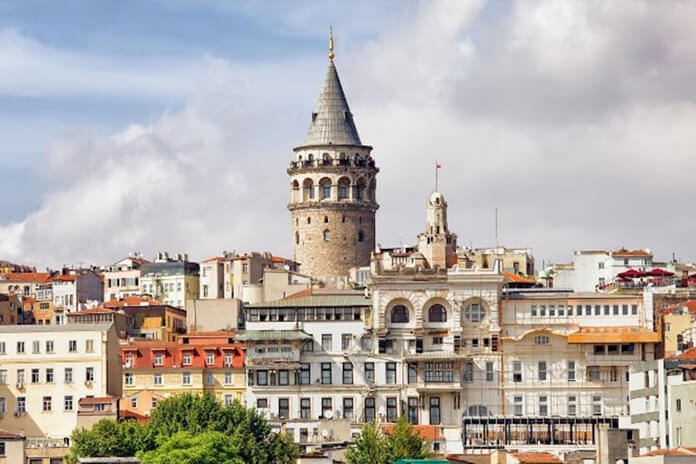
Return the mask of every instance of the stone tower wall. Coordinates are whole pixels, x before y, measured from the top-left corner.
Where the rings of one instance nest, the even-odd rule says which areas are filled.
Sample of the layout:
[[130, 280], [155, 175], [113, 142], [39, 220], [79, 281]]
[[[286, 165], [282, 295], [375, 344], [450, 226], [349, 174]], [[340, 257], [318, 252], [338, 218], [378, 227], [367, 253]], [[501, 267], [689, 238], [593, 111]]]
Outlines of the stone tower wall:
[[[292, 228], [294, 259], [302, 264], [300, 272], [327, 280], [347, 275], [350, 268], [369, 265], [371, 253], [375, 247], [375, 210], [354, 204], [332, 205], [320, 205], [298, 209], [292, 210]], [[324, 240], [324, 231], [329, 231], [329, 241]], [[362, 241], [359, 241], [359, 232], [362, 231]]]

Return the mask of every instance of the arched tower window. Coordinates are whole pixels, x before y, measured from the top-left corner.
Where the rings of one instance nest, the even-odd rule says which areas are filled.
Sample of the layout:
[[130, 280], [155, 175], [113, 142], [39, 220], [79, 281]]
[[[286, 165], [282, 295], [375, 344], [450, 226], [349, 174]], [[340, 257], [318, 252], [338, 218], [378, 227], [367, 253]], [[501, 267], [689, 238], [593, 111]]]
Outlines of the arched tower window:
[[439, 304], [434, 304], [429, 308], [428, 313], [428, 322], [447, 322], [447, 313], [446, 309], [443, 305]]
[[323, 231], [323, 240], [326, 242], [330, 242], [330, 231], [327, 229]]
[[364, 240], [364, 233], [361, 229], [359, 232], [358, 230], [358, 242], [363, 242]]
[[329, 219], [328, 216], [324, 216], [324, 223], [329, 223]]
[[321, 200], [327, 199], [331, 199], [331, 183], [330, 179], [326, 178], [323, 178], [320, 182]]
[[299, 232], [296, 232], [295, 235], [295, 243], [298, 244], [300, 243], [300, 236]]
[[299, 194], [300, 196], [300, 191], [299, 182], [296, 180], [294, 180], [291, 185], [292, 193], [291, 198], [292, 196], [292, 202], [296, 202], [300, 200]]
[[345, 177], [343, 177], [339, 179], [338, 184], [338, 200], [343, 200], [348, 198], [348, 195], [350, 183], [349, 179]]
[[314, 186], [312, 179], [307, 178], [303, 182], [303, 199], [304, 201], [313, 200], [315, 197]]
[[322, 164], [326, 166], [327, 165], [329, 165], [331, 160], [330, 157], [329, 153], [323, 153], [322, 158]]
[[376, 198], [376, 181], [377, 180], [373, 179], [370, 184], [369, 193], [368, 191], [368, 196], [371, 201], [374, 201]]
[[314, 156], [311, 152], [310, 155], [309, 153], [307, 159], [310, 163], [314, 161]]
[[356, 183], [354, 186], [353, 191], [353, 199], [358, 201], [362, 199], [364, 192], [365, 187], [365, 183], [364, 179], [360, 178]]
[[409, 311], [407, 307], [403, 305], [397, 305], [392, 308], [391, 313], [391, 323], [409, 323]]

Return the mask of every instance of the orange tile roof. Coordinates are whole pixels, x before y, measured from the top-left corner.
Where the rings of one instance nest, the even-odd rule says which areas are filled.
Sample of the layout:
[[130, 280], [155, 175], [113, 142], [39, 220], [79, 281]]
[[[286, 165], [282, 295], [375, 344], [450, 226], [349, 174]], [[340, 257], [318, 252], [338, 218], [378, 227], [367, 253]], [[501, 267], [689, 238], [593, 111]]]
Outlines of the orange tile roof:
[[298, 298], [307, 297], [312, 295], [312, 289], [310, 288], [308, 289], [304, 289], [292, 294], [288, 295], [284, 298], [283, 297], [284, 300]]
[[[413, 431], [422, 438], [431, 441], [439, 441], [444, 439], [441, 432], [441, 427], [436, 425], [413, 425]], [[381, 426], [383, 431], [387, 434], [391, 434], [395, 428], [395, 424], [391, 423], [386, 423]]]
[[503, 270], [503, 275], [510, 281], [515, 283], [536, 284], [536, 280], [535, 279], [527, 278], [510, 272], [504, 271]]
[[72, 316], [73, 315], [78, 315], [101, 314], [111, 314], [115, 312], [114, 310], [105, 308], [103, 307], [95, 307], [97, 308], [92, 308], [79, 311], [71, 313], [68, 313], [68, 317]]
[[682, 303], [675, 304], [661, 310], [662, 314], [671, 314], [683, 307], [686, 307], [689, 313], [696, 314], [696, 300], [688, 300]]
[[287, 259], [283, 257], [279, 256], [271, 256], [271, 261], [275, 263], [282, 263], [286, 261], [287, 261]]
[[617, 250], [611, 252], [612, 256], [652, 256], [652, 253], [648, 252], [644, 250]]
[[642, 327], [632, 326], [606, 326], [604, 327], [582, 327], [577, 331], [568, 335], [568, 343], [657, 343], [661, 341], [659, 333], [648, 330]]
[[669, 359], [686, 360], [696, 360], [696, 347], [692, 347], [680, 354], [672, 357]]
[[162, 303], [148, 296], [127, 296], [118, 300], [114, 299], [103, 303], [104, 308], [122, 308], [128, 306], [146, 306], [161, 305]]
[[548, 463], [555, 464], [562, 464], [562, 461], [552, 454], [544, 452], [526, 452], [524, 453], [513, 453], [513, 457], [515, 457], [520, 463], [531, 464], [544, 464]]
[[24, 437], [25, 436], [15, 434], [5, 430], [4, 429], [0, 429], [0, 439], [23, 439]]
[[54, 281], [62, 281], [66, 282], [75, 281], [77, 277], [78, 276], [72, 275], [59, 275], [53, 278]]
[[51, 273], [8, 273], [4, 274], [5, 280], [16, 282], [31, 282], [46, 283], [50, 282], [51, 277]]
[[202, 261], [202, 263], [213, 262], [222, 262], [225, 260], [224, 257], [215, 256]]
[[94, 404], [98, 404], [117, 401], [115, 400], [119, 399], [115, 397], [84, 397], [79, 400], [79, 404], [82, 405]]
[[671, 456], [687, 456], [696, 455], [696, 448], [679, 447], [681, 448], [665, 449], [660, 449], [654, 450], [640, 456], [662, 456], [666, 455]]

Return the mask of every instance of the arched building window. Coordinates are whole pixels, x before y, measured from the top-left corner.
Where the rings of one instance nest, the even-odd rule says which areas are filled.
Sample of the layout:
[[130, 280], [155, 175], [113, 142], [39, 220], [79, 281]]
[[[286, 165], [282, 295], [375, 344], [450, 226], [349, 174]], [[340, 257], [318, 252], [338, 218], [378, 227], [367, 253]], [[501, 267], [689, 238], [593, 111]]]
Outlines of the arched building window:
[[348, 179], [344, 177], [338, 180], [338, 199], [341, 200], [347, 199], [348, 197], [350, 183], [349, 179]]
[[447, 313], [446, 309], [443, 305], [439, 304], [433, 304], [428, 310], [428, 322], [447, 322]]
[[330, 240], [330, 231], [327, 229], [323, 231], [323, 239], [325, 242], [329, 242]]
[[329, 199], [331, 196], [331, 183], [330, 179], [326, 178], [325, 178], [320, 181], [320, 182], [321, 199]]
[[313, 180], [308, 178], [303, 181], [303, 200], [305, 201], [309, 200], [313, 200], [315, 197]]
[[391, 323], [409, 323], [409, 311], [407, 307], [403, 305], [397, 305], [392, 308], [391, 313]]

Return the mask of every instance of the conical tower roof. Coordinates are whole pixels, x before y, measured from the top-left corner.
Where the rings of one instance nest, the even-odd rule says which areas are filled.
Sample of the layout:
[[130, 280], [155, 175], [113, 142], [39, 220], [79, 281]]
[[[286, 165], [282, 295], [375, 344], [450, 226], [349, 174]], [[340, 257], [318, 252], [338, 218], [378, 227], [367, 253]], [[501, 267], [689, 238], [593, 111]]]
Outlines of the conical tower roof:
[[312, 113], [312, 119], [304, 145], [326, 145], [330, 144], [361, 145], [360, 139], [334, 63], [331, 58], [327, 71], [316, 112]]

